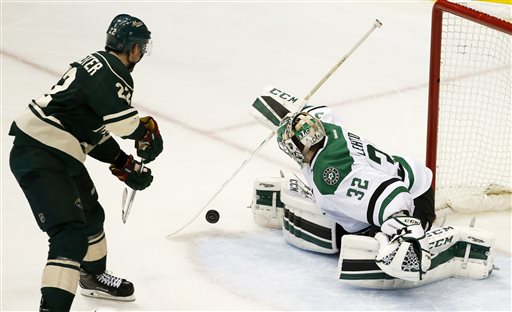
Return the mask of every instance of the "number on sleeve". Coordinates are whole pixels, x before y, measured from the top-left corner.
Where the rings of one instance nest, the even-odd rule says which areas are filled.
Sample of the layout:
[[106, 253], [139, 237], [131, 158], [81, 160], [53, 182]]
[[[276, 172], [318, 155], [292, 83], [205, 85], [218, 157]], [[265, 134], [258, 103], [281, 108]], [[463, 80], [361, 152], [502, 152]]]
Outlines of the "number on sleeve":
[[77, 68], [75, 67], [71, 67], [62, 77], [57, 84], [53, 86], [48, 94], [45, 94], [35, 101], [38, 105], [42, 107], [46, 107], [52, 99], [52, 95], [62, 91], [66, 90], [74, 80], [76, 77]]
[[356, 188], [349, 188], [346, 195], [350, 197], [357, 196], [357, 200], [361, 200], [364, 196], [365, 194], [363, 190], [367, 190], [368, 188], [368, 180], [362, 180], [358, 178], [354, 178], [351, 183], [351, 187], [352, 186]]
[[387, 162], [391, 163], [389, 164], [394, 164], [394, 162], [392, 158], [387, 154], [379, 150], [373, 146], [369, 144], [367, 146], [368, 155], [370, 159], [379, 164], [382, 164], [382, 158], [377, 155], [377, 153], [385, 157]]

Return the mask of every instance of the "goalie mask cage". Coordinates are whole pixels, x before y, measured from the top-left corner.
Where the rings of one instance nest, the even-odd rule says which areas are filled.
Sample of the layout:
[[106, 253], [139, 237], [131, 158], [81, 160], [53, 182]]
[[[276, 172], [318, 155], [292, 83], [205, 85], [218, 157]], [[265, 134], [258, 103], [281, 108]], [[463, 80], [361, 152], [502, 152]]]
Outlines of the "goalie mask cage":
[[427, 142], [427, 165], [434, 173], [433, 187], [436, 193], [436, 210], [449, 209], [463, 212], [493, 210], [503, 210], [512, 208], [511, 183], [511, 135], [512, 77], [511, 64], [512, 52], [511, 48], [512, 30], [510, 5], [475, 2], [455, 3], [444, 0], [439, 0], [434, 5], [432, 13], [431, 48]]

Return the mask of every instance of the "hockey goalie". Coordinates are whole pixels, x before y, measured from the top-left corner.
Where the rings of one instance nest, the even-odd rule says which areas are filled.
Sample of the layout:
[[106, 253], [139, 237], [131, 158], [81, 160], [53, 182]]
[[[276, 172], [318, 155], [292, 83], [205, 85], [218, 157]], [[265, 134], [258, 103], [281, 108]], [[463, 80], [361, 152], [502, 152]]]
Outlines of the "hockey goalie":
[[493, 251], [494, 237], [489, 233], [472, 227], [466, 228], [449, 226], [431, 228], [435, 219], [434, 194], [431, 188], [432, 174], [428, 168], [410, 158], [389, 155], [371, 143], [346, 129], [338, 116], [328, 107], [307, 106], [294, 113], [293, 103], [281, 100], [294, 98], [274, 88], [269, 90], [269, 95], [258, 98], [253, 106], [267, 121], [267, 125], [276, 132], [279, 148], [300, 165], [306, 184], [297, 178], [262, 178], [255, 181], [252, 209], [254, 219], [258, 224], [269, 227], [281, 227], [285, 241], [298, 248], [321, 253], [339, 253], [338, 279], [353, 286], [372, 288], [409, 288], [452, 277], [462, 277], [480, 279], [487, 277], [493, 269]]
[[[287, 243], [301, 249], [321, 253], [331, 254], [340, 253], [337, 276], [343, 282], [357, 287], [385, 289], [390, 288], [410, 288], [453, 277], [476, 279], [486, 278], [493, 270], [494, 236], [489, 232], [473, 227], [444, 226], [439, 228], [433, 228], [425, 233], [425, 248], [422, 253], [428, 253], [428, 267], [423, 264], [413, 250], [409, 250], [410, 245], [399, 234], [391, 237], [382, 232], [369, 231], [355, 234], [350, 234], [339, 225], [328, 217], [317, 207], [310, 189], [298, 179], [279, 177], [266, 177], [255, 180], [251, 207], [254, 220], [259, 225], [272, 228], [282, 228], [283, 237]], [[392, 270], [382, 269], [378, 261], [388, 261]], [[389, 255], [387, 259], [382, 258], [382, 249]], [[386, 250], [392, 249], [391, 254]]]

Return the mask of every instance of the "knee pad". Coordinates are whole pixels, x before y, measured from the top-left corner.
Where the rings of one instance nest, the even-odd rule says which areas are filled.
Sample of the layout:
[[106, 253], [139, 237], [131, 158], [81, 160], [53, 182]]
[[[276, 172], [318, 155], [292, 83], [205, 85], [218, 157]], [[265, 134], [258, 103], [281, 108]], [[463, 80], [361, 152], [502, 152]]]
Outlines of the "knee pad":
[[95, 187], [93, 182], [90, 177], [85, 167], [82, 167], [82, 171], [75, 178], [74, 176], [74, 181], [77, 189], [79, 193], [80, 198], [85, 211], [94, 208], [98, 200], [98, 195]]
[[73, 222], [57, 226], [51, 229], [47, 232], [50, 237], [49, 242], [50, 242], [48, 258], [53, 259], [64, 258], [73, 260], [79, 262], [81, 262], [87, 252], [88, 246], [88, 240], [84, 230], [84, 224], [77, 222]]

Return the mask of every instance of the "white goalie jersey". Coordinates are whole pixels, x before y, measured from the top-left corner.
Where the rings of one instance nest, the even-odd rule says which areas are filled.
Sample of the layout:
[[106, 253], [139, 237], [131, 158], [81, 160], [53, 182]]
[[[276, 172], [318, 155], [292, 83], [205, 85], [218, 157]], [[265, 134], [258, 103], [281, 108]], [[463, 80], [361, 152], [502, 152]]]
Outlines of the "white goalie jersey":
[[396, 212], [407, 210], [412, 216], [415, 209], [413, 199], [425, 193], [431, 187], [432, 172], [425, 166], [411, 159], [387, 154], [371, 143], [346, 130], [338, 116], [334, 115], [330, 108], [323, 106], [305, 108], [304, 110], [322, 121], [327, 135], [323, 146], [317, 153], [311, 164], [304, 165], [302, 171], [308, 184], [312, 187], [317, 206], [329, 217], [339, 224], [349, 233], [354, 233], [365, 229], [372, 225], [381, 226], [384, 221]]

